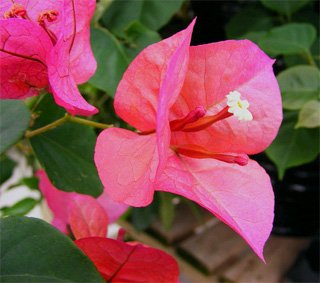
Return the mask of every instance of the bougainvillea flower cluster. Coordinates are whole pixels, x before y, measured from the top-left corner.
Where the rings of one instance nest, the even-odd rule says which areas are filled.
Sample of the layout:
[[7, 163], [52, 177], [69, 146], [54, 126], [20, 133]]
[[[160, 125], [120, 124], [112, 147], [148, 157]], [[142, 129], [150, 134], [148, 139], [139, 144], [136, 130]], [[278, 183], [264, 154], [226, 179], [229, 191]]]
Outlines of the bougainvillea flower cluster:
[[188, 28], [143, 50], [135, 59], [124, 74], [116, 92], [114, 105], [116, 113], [138, 131], [135, 132], [118, 128], [105, 129], [98, 137], [95, 152], [95, 162], [106, 192], [115, 200], [134, 206], [146, 206], [152, 201], [155, 190], [170, 192], [191, 199], [210, 211], [242, 236], [262, 260], [263, 258], [263, 247], [271, 231], [273, 218], [274, 197], [270, 179], [262, 167], [247, 156], [261, 152], [270, 144], [277, 134], [282, 118], [281, 98], [277, 82], [272, 69], [273, 61], [254, 44], [247, 40], [232, 40], [190, 47], [190, 40], [193, 28], [194, 21]]
[[0, 70], [1, 78], [0, 99], [21, 99], [39, 94], [40, 90], [45, 88], [52, 93], [57, 104], [63, 107], [72, 114], [87, 115], [95, 114], [98, 110], [93, 106], [87, 103], [78, 90], [76, 85], [86, 82], [94, 73], [96, 69], [96, 62], [93, 56], [90, 45], [90, 20], [95, 10], [95, 0], [78, 1], [70, 0], [43, 1], [35, 0], [3, 0], [0, 5]]
[[68, 233], [68, 225], [70, 225], [76, 237], [95, 236], [106, 236], [108, 223], [116, 221], [127, 209], [127, 205], [113, 201], [105, 192], [96, 199], [90, 196], [78, 194], [79, 193], [61, 191], [54, 187], [44, 170], [38, 170], [36, 174], [39, 179], [39, 187], [45, 199], [48, 206], [53, 214], [53, 218], [51, 224], [64, 233]]
[[49, 207], [54, 214], [53, 225], [64, 233], [71, 232], [76, 239], [75, 243], [92, 261], [104, 279], [109, 282], [178, 282], [179, 270], [177, 263], [173, 257], [160, 250], [149, 247], [136, 242], [123, 243], [123, 230], [120, 230], [117, 240], [106, 238], [107, 230], [108, 225], [119, 217], [125, 210], [127, 206], [112, 201], [104, 194], [97, 199], [86, 195], [82, 195], [75, 193], [68, 193], [61, 191], [54, 187], [48, 178], [44, 170], [39, 170], [36, 175], [39, 177], [39, 186]]

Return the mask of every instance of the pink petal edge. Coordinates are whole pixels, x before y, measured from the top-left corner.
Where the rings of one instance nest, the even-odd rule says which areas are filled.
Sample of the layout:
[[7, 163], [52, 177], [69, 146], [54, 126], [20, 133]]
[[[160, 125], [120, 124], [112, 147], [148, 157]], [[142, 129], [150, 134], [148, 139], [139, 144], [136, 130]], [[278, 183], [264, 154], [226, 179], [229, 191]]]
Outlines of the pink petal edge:
[[145, 206], [151, 203], [154, 191], [153, 186], [156, 168], [158, 164], [158, 156], [156, 150], [156, 138], [154, 134], [146, 136], [140, 135], [131, 131], [117, 128], [109, 128], [100, 133], [96, 143], [94, 159], [98, 172], [100, 178], [104, 186], [105, 193], [108, 193], [113, 200], [134, 206]]
[[273, 220], [274, 197], [270, 179], [262, 167], [261, 167], [254, 161], [250, 160], [246, 166], [240, 166], [236, 164], [229, 164], [211, 159], [195, 159], [181, 156], [178, 158], [173, 152], [168, 160], [167, 166], [157, 183], [157, 190], [165, 191], [180, 195], [192, 200], [207, 209], [228, 225], [239, 234], [252, 248], [259, 257], [264, 261], [263, 252], [263, 247], [271, 232]]
[[[160, 89], [163, 88], [162, 93], [170, 86], [167, 90], [174, 91], [172, 94], [168, 93], [166, 95], [174, 100], [180, 90], [185, 74], [187, 62], [188, 52], [185, 48], [189, 43], [194, 23], [193, 21], [188, 28], [172, 36], [157, 43], [151, 45], [144, 49], [131, 63], [124, 74], [122, 79], [119, 84], [115, 96], [114, 107], [118, 116], [132, 126], [141, 131], [155, 130], [156, 126], [156, 119]], [[165, 77], [168, 71], [176, 77]], [[173, 66], [179, 61], [184, 66]], [[178, 67], [181, 67], [181, 74], [177, 73]], [[177, 89], [174, 89], [174, 83], [178, 83]], [[171, 63], [170, 70], [168, 68]]]

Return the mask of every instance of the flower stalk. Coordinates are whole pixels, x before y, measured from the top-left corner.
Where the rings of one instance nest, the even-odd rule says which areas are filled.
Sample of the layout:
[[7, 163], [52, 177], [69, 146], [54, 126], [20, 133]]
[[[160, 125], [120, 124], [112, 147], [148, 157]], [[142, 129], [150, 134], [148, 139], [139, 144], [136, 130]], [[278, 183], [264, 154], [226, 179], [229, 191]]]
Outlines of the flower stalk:
[[56, 128], [56, 127], [60, 126], [68, 121], [74, 123], [80, 124], [97, 128], [102, 129], [113, 127], [113, 125], [111, 124], [105, 124], [96, 122], [81, 118], [72, 116], [71, 115], [66, 113], [63, 117], [47, 125], [32, 131], [27, 131], [25, 135], [26, 138], [31, 138], [35, 136]]

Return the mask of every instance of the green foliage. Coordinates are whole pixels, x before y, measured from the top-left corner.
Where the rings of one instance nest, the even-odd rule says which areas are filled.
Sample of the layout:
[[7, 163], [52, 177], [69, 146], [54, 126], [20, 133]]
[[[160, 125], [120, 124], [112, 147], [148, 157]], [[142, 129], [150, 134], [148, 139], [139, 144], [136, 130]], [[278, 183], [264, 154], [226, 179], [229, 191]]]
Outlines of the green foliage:
[[313, 43], [316, 37], [316, 29], [312, 25], [308, 24], [303, 24], [291, 23], [293, 24], [288, 24], [278, 27], [271, 29], [269, 33], [259, 41], [259, 45], [264, 51], [273, 56], [284, 55], [304, 54], [309, 52], [309, 49]]
[[233, 17], [231, 19], [226, 26], [226, 31], [228, 38], [238, 38], [240, 37], [247, 38], [246, 34], [250, 33], [262, 32], [268, 30], [273, 27], [273, 20], [269, 13], [265, 9], [254, 7], [249, 6], [238, 13]]
[[161, 222], [163, 226], [166, 230], [170, 230], [174, 220], [175, 214], [175, 207], [173, 201], [173, 195], [166, 193], [161, 193], [160, 196], [160, 208], [159, 206], [160, 212], [160, 216]]
[[31, 211], [38, 203], [38, 200], [29, 197], [19, 201], [13, 205], [9, 207], [3, 207], [0, 209], [2, 217], [3, 216], [21, 216], [25, 215]]
[[257, 44], [259, 44], [260, 40], [264, 38], [267, 34], [267, 32], [265, 31], [260, 31], [256, 32], [249, 32], [239, 37], [239, 39], [247, 39]]
[[0, 184], [4, 183], [6, 180], [10, 178], [13, 172], [16, 163], [5, 155], [1, 155], [0, 158]]
[[7, 149], [14, 144], [23, 136], [29, 125], [30, 113], [28, 109], [22, 101], [18, 100], [0, 100], [0, 134], [1, 138], [0, 147], [0, 153], [2, 153]]
[[39, 183], [39, 179], [36, 177], [25, 177], [21, 179], [16, 183], [10, 186], [9, 189], [11, 189], [20, 186], [27, 186], [29, 189], [38, 191], [39, 189], [38, 185]]
[[106, 93], [112, 97], [114, 96], [117, 86], [125, 70], [128, 65], [129, 61], [120, 42], [106, 29], [102, 28], [91, 28], [91, 45], [93, 52], [98, 64], [96, 73], [90, 80], [91, 84], [100, 89], [106, 91]]
[[304, 104], [303, 106], [299, 113], [298, 121], [295, 128], [299, 128], [303, 127], [308, 128], [313, 128], [320, 127], [320, 102], [316, 100], [311, 100]]
[[247, 2], [230, 20], [226, 27], [227, 37], [245, 38], [251, 40], [259, 45], [261, 49], [272, 57], [276, 57], [276, 70], [280, 67], [283, 71], [277, 75], [283, 102], [283, 108], [287, 110], [278, 136], [266, 152], [277, 167], [279, 175], [282, 178], [287, 168], [304, 164], [310, 162], [318, 155], [320, 116], [319, 110], [320, 88], [319, 55], [319, 40], [316, 40], [319, 19], [319, 15], [314, 10], [314, 1], [308, 0], [261, 0], [260, 4]]
[[[96, 197], [101, 194], [103, 189], [94, 164], [93, 158], [96, 139], [96, 135], [93, 129], [86, 126], [69, 123], [31, 138], [31, 144], [36, 156], [48, 175], [54, 186], [64, 191], [74, 191], [79, 193], [91, 195]], [[40, 116], [36, 121], [34, 128], [39, 128], [64, 116], [64, 110], [55, 104], [51, 96], [48, 96], [42, 100], [38, 108], [38, 112]]]
[[149, 45], [156, 42], [160, 41], [161, 39], [160, 35], [156, 32], [148, 28], [139, 22], [138, 21], [134, 21], [128, 26], [124, 32], [126, 40], [127, 41], [125, 47], [126, 47], [126, 51], [130, 60], [132, 60], [137, 56], [140, 51]]
[[283, 108], [291, 110], [296, 110], [301, 109], [304, 104], [310, 100], [319, 99], [320, 81], [320, 74], [319, 69], [313, 66], [301, 66], [303, 65], [290, 68], [280, 73], [277, 77], [281, 91], [283, 102]]
[[[128, 65], [144, 47], [161, 40], [160, 35], [155, 31], [159, 28], [177, 11], [183, 1], [169, 1], [164, 2], [151, 0], [131, 1], [119, 1], [115, 0], [104, 12], [101, 22], [103, 26], [99, 27], [95, 27], [91, 29], [91, 45], [96, 59], [98, 63], [98, 67], [94, 76], [90, 79], [90, 83], [94, 86], [106, 92], [110, 97], [114, 97], [115, 92], [119, 82]], [[157, 10], [157, 15], [146, 14], [146, 11], [152, 11]]]
[[281, 14], [283, 14], [289, 17], [292, 14], [297, 11], [305, 5], [309, 3], [311, 1], [309, 0], [261, 0], [262, 4], [266, 7], [272, 10]]
[[39, 185], [39, 179], [36, 177], [24, 177], [26, 178], [22, 178], [19, 183], [22, 185], [24, 185], [33, 190], [39, 190], [38, 183]]
[[158, 216], [159, 202], [157, 195], [155, 195], [153, 202], [149, 205], [145, 207], [139, 208], [132, 208], [131, 211], [131, 217], [132, 223], [135, 228], [140, 231], [146, 230], [150, 225], [157, 217]]
[[181, 6], [184, 0], [167, 1], [163, 0], [141, 0], [137, 1], [125, 0], [114, 0], [105, 13], [102, 17], [102, 21], [105, 27], [109, 29], [113, 32], [119, 35], [122, 35], [124, 30], [134, 21], [138, 21], [147, 27], [155, 31], [161, 28], [165, 24], [169, 21], [169, 20], [174, 14]]
[[104, 282], [92, 263], [74, 244], [70, 239], [48, 224], [38, 219], [23, 217], [8, 217], [0, 220], [1, 248], [0, 252], [1, 258], [1, 270], [0, 281], [5, 282], [86, 282]]
[[297, 112], [293, 111], [285, 113], [283, 122], [277, 137], [271, 145], [266, 151], [268, 156], [276, 165], [278, 169], [279, 178], [283, 178], [286, 169], [296, 166], [304, 164], [311, 161], [315, 159], [319, 152], [319, 129], [307, 129], [305, 128], [293, 129], [297, 122]]

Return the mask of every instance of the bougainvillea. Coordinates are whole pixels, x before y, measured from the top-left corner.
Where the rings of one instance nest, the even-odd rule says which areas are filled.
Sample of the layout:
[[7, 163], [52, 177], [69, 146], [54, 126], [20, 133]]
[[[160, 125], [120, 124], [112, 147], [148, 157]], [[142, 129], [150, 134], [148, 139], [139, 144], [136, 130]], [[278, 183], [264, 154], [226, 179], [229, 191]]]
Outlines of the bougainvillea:
[[124, 204], [118, 203], [110, 199], [106, 193], [104, 193], [96, 199], [90, 196], [78, 194], [79, 193], [66, 192], [59, 190], [53, 186], [44, 170], [38, 170], [37, 175], [39, 178], [39, 187], [49, 207], [53, 214], [52, 225], [53, 225], [64, 233], [68, 232], [67, 226], [73, 224], [71, 228], [77, 237], [81, 234], [81, 237], [88, 236], [105, 236], [107, 231], [107, 226], [109, 222], [114, 222], [125, 212], [128, 207]]
[[263, 259], [263, 246], [270, 233], [272, 225], [274, 200], [270, 179], [262, 167], [248, 157], [248, 154], [255, 154], [264, 150], [276, 136], [282, 119], [281, 99], [277, 82], [272, 69], [273, 61], [249, 40], [229, 41], [190, 47], [190, 40], [194, 22], [187, 29], [169, 38], [148, 47], [139, 54], [126, 71], [117, 89], [114, 106], [118, 115], [139, 131], [134, 132], [123, 129], [115, 128], [104, 130], [98, 138], [95, 153], [95, 160], [99, 175], [108, 194], [115, 200], [134, 206], [146, 206], [152, 201], [154, 190], [160, 190], [175, 193], [191, 199], [209, 210], [241, 235], [250, 245], [259, 257]]
[[72, 114], [87, 115], [95, 114], [98, 110], [84, 100], [77, 88], [77, 84], [86, 82], [94, 73], [96, 69], [96, 62], [93, 56], [90, 45], [90, 20], [94, 12], [95, 6], [95, 0], [75, 1], [64, 1], [60, 0], [54, 1], [42, 1], [34, 0], [30, 1], [22, 0], [13, 2], [6, 0], [1, 2], [0, 11], [0, 60], [1, 85], [0, 97], [7, 99], [21, 99], [39, 94], [40, 90], [44, 88], [53, 93], [56, 103]]
[[106, 282], [150, 282], [159, 283], [163, 282], [172, 283], [179, 282], [179, 269], [176, 260], [166, 253], [160, 250], [146, 246], [136, 242], [130, 242], [126, 243], [118, 240], [110, 239], [99, 237], [90, 237], [86, 238], [75, 240], [76, 245], [90, 258]]
[[63, 232], [71, 232], [76, 239], [75, 243], [92, 261], [102, 276], [109, 282], [121, 282], [125, 281], [136, 282], [178, 282], [179, 270], [176, 260], [163, 251], [146, 246], [136, 242], [123, 242], [121, 238], [124, 231], [121, 228], [117, 240], [106, 238], [108, 224], [109, 220], [114, 221], [124, 212], [128, 206], [111, 201], [104, 193], [97, 200], [90, 196], [60, 191], [54, 187], [43, 170], [38, 170], [37, 175], [39, 178], [39, 186], [50, 209], [52, 210], [54, 217], [52, 224]]

